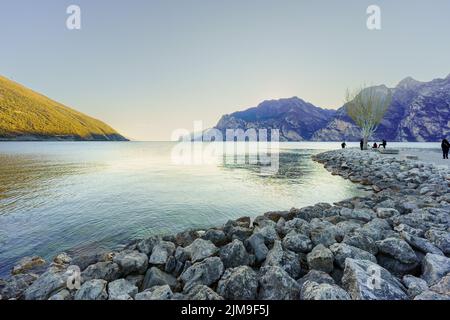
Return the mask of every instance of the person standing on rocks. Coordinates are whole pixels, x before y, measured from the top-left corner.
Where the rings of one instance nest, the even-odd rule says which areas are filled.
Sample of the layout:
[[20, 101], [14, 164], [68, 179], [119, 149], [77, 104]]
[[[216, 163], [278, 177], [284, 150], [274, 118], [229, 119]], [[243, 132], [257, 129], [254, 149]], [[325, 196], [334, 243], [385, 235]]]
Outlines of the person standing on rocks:
[[443, 159], [448, 159], [448, 156], [450, 148], [450, 144], [448, 140], [444, 138], [441, 144], [441, 146], [443, 153]]
[[381, 146], [385, 149], [386, 149], [387, 141], [384, 139], [383, 139], [381, 144], [378, 146], [381, 147]]
[[364, 145], [364, 141], [362, 138], [360, 141], [360, 149], [363, 150]]

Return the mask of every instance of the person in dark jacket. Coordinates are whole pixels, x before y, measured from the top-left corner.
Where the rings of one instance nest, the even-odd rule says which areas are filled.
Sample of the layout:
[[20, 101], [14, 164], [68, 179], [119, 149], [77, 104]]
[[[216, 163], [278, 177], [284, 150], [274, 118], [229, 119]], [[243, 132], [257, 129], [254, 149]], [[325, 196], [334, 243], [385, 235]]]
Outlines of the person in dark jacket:
[[341, 145], [342, 149], [345, 149], [346, 147], [346, 145], [345, 140]]
[[379, 148], [382, 147], [385, 149], [386, 149], [387, 141], [384, 139], [383, 139], [381, 144], [379, 144]]
[[448, 159], [449, 149], [450, 151], [450, 144], [448, 140], [447, 139], [443, 139], [442, 144], [441, 142], [441, 146], [443, 153], [443, 159]]
[[360, 149], [363, 150], [364, 142], [362, 138], [360, 141]]

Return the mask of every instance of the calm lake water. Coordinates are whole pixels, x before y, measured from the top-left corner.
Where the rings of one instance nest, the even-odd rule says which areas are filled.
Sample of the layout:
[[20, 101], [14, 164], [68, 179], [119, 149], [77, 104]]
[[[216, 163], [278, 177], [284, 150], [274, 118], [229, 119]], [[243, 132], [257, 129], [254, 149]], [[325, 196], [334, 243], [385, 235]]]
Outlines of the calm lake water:
[[[339, 177], [330, 175], [320, 164], [315, 163], [310, 159], [312, 154], [339, 147], [339, 143], [281, 143], [279, 153], [279, 169], [276, 175], [261, 175], [261, 166], [254, 164], [229, 164], [224, 162], [222, 157], [211, 155], [208, 163], [182, 164], [173, 161], [172, 154], [176, 143], [164, 142], [2, 142], [0, 146], [0, 277], [8, 274], [12, 266], [23, 256], [38, 255], [48, 259], [63, 251], [78, 250], [88, 250], [94, 247], [113, 248], [130, 240], [156, 234], [181, 231], [193, 227], [206, 227], [219, 225], [230, 219], [245, 216], [255, 216], [271, 210], [288, 210], [292, 207], [301, 207], [319, 202], [333, 202], [364, 193], [358, 186]], [[414, 144], [419, 148], [437, 148], [438, 144]]]

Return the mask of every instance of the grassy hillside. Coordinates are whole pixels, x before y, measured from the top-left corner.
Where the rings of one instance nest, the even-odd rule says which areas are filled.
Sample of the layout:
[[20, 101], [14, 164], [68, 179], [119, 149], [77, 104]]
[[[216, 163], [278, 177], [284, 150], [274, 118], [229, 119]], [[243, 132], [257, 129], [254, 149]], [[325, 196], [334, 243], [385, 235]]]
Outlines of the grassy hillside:
[[0, 76], [0, 139], [45, 140], [127, 140], [112, 128], [104, 123], [65, 106], [46, 97], [10, 80]]

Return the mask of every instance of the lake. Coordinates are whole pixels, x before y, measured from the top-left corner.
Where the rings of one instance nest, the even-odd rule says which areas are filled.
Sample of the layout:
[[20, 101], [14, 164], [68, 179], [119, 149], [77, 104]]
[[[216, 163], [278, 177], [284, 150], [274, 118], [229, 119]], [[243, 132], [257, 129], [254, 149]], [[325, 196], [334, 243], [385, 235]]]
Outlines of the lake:
[[[173, 150], [177, 143], [167, 142], [2, 142], [0, 146], [0, 276], [7, 276], [12, 266], [23, 256], [38, 255], [48, 259], [63, 251], [80, 251], [95, 247], [112, 249], [131, 240], [153, 235], [176, 232], [191, 228], [201, 228], [220, 225], [228, 220], [244, 216], [256, 216], [272, 210], [288, 210], [293, 207], [301, 207], [321, 202], [332, 202], [367, 193], [361, 187], [339, 177], [330, 175], [320, 164], [311, 161], [311, 155], [322, 151], [341, 147], [339, 143], [281, 143], [276, 153], [279, 159], [279, 170], [274, 174], [262, 174], [260, 164], [244, 163], [226, 163], [222, 157], [211, 155], [213, 161], [185, 164], [173, 160]], [[402, 147], [427, 148], [437, 151], [440, 144], [398, 144]]]

